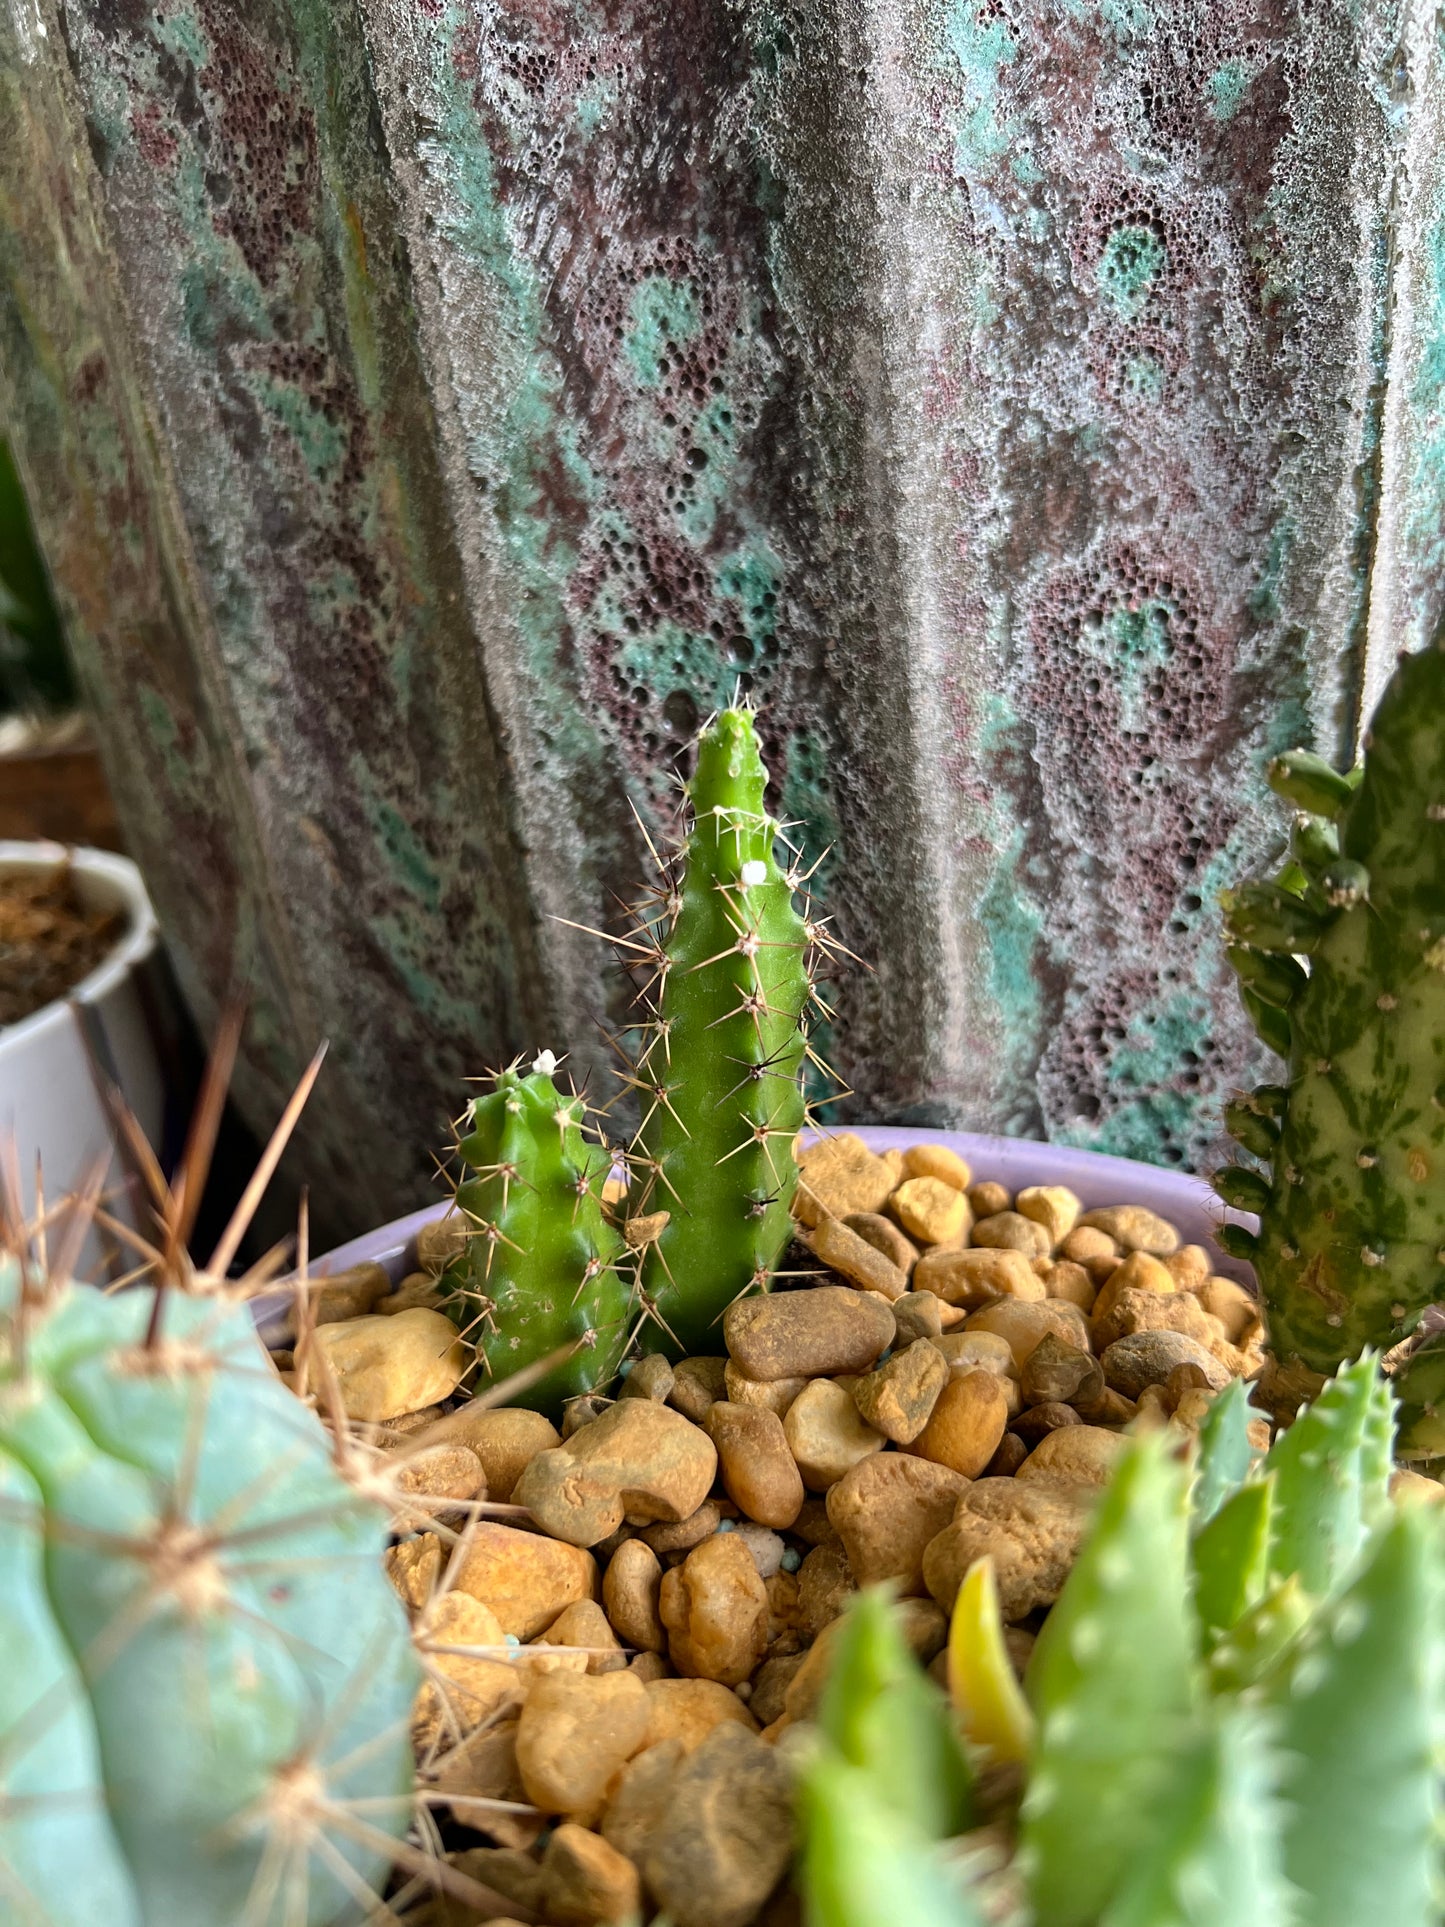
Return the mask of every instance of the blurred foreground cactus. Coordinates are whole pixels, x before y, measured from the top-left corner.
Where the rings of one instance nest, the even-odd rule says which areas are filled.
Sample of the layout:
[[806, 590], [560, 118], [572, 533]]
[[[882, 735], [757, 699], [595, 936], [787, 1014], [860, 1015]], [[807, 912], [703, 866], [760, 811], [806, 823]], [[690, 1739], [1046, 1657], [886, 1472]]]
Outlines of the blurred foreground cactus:
[[[860, 1596], [842, 1630], [821, 1718], [822, 1742], [806, 1778], [803, 1886], [806, 1927], [984, 1927], [1364, 1927], [1434, 1927], [1440, 1919], [1440, 1800], [1434, 1749], [1444, 1707], [1441, 1514], [1390, 1502], [1391, 1395], [1372, 1357], [1341, 1372], [1259, 1463], [1249, 1449], [1243, 1385], [1216, 1401], [1191, 1468], [1158, 1435], [1132, 1440], [1103, 1496], [1090, 1538], [1038, 1638], [1020, 1694], [997, 1625], [987, 1560], [972, 1569], [959, 1593], [948, 1660], [951, 1693], [975, 1786], [958, 1785], [960, 1751], [934, 1737], [946, 1702], [917, 1671], [877, 1594]], [[916, 1787], [922, 1760], [933, 1761], [928, 1788]]]
[[1225, 1116], [1230, 1132], [1261, 1168], [1237, 1163], [1216, 1174], [1216, 1188], [1226, 1205], [1259, 1214], [1259, 1235], [1228, 1225], [1219, 1241], [1256, 1266], [1275, 1357], [1325, 1374], [1371, 1345], [1386, 1350], [1408, 1335], [1423, 1308], [1445, 1295], [1445, 643], [1445, 636], [1421, 653], [1402, 657], [1369, 726], [1362, 768], [1346, 776], [1303, 752], [1278, 758], [1268, 771], [1273, 788], [1299, 808], [1289, 864], [1272, 883], [1248, 883], [1226, 896], [1226, 922], [1243, 999], [1263, 1039], [1288, 1062], [1288, 1079], [1235, 1102]]
[[606, 1384], [614, 1375], [629, 1339], [634, 1287], [619, 1269], [623, 1240], [604, 1215], [602, 1192], [613, 1163], [608, 1148], [585, 1135], [585, 1102], [574, 1092], [563, 1096], [552, 1079], [555, 1061], [548, 1052], [523, 1076], [515, 1065], [497, 1074], [464, 1119], [457, 1150], [469, 1174], [458, 1187], [457, 1202], [466, 1235], [465, 1247], [443, 1275], [445, 1306], [493, 1379], [511, 1377], [572, 1342], [574, 1351], [513, 1398], [545, 1409]]
[[141, 1287], [115, 1296], [38, 1278], [31, 1259], [11, 1256], [0, 1273], [0, 1920], [29, 1927], [310, 1927], [371, 1918], [411, 1815], [412, 1755], [407, 1723], [420, 1676], [403, 1610], [382, 1569], [387, 1517], [339, 1476], [324, 1428], [286, 1389], [264, 1356], [247, 1306]]

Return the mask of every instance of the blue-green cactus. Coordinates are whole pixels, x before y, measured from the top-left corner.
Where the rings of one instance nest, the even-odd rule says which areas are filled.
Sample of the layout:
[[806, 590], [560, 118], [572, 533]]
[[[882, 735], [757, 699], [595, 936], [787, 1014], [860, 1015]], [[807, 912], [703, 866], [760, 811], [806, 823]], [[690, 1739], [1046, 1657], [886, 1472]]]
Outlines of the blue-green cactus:
[[340, 1478], [324, 1428], [275, 1376], [245, 1308], [169, 1294], [158, 1336], [148, 1333], [155, 1293], [143, 1288], [110, 1298], [81, 1286], [34, 1292], [7, 1261], [0, 1290], [0, 1919], [26, 1927], [310, 1927], [363, 1919], [386, 1878], [411, 1815], [410, 1711], [420, 1677], [404, 1613], [382, 1569], [387, 1519]]
[[498, 1074], [470, 1108], [457, 1149], [468, 1173], [457, 1190], [457, 1204], [467, 1235], [463, 1250], [443, 1274], [444, 1303], [492, 1379], [510, 1378], [570, 1344], [575, 1348], [537, 1381], [519, 1386], [511, 1401], [549, 1409], [565, 1399], [598, 1389], [614, 1376], [629, 1339], [633, 1286], [620, 1266], [623, 1240], [604, 1215], [602, 1191], [613, 1163], [606, 1146], [585, 1135], [585, 1104], [575, 1093], [562, 1094], [552, 1079], [556, 1061], [544, 1054], [525, 1076], [514, 1066]]

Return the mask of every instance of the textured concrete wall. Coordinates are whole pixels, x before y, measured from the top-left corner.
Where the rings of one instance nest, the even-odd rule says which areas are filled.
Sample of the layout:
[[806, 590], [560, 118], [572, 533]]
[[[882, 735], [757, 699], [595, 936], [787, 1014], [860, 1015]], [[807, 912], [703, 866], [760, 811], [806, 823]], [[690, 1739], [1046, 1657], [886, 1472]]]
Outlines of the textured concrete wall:
[[1445, 514], [1445, 183], [1433, 14], [1388, 0], [1309, 8], [1271, 0], [313, 0], [0, 0], [0, 191], [0, 380], [109, 743], [122, 809], [202, 1011], [241, 973], [261, 990], [245, 1099], [261, 1115], [321, 1032], [336, 1040], [311, 1127], [311, 1158], [351, 1225], [411, 1200], [462, 1072], [544, 1038], [589, 1059], [602, 1002], [597, 945], [552, 919], [603, 922], [640, 867], [628, 803], [666, 824], [673, 762], [700, 715], [741, 683], [765, 704], [779, 802], [815, 851], [841, 935], [876, 968], [842, 981], [833, 1050], [863, 1112], [1048, 1134], [1167, 1161], [1196, 1159], [1253, 1052], [1217, 959], [1215, 892], [1281, 831], [1256, 774], [1266, 751], [1300, 739], [1344, 749], [1371, 677], [1434, 613]]

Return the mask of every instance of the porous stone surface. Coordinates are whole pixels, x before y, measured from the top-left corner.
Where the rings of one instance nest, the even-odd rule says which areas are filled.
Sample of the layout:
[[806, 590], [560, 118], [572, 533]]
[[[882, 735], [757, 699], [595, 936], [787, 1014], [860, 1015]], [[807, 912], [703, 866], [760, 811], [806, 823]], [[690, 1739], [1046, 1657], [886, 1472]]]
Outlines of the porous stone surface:
[[623, 1523], [686, 1519], [705, 1499], [717, 1468], [716, 1452], [706, 1434], [670, 1408], [648, 1397], [617, 1402], [559, 1446], [534, 1457], [513, 1488], [516, 1502], [528, 1506], [545, 1532], [579, 1546], [597, 1545]]

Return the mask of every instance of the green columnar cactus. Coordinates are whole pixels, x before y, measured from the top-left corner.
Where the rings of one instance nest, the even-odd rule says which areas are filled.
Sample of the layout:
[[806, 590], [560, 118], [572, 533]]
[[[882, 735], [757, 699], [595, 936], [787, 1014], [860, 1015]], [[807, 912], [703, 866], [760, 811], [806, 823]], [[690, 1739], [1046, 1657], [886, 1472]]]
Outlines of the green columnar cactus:
[[444, 1304], [492, 1377], [507, 1378], [571, 1343], [574, 1352], [513, 1398], [543, 1409], [606, 1384], [615, 1374], [629, 1337], [632, 1288], [618, 1267], [623, 1241], [604, 1215], [601, 1191], [613, 1164], [608, 1148], [584, 1135], [586, 1106], [578, 1094], [561, 1094], [552, 1079], [556, 1059], [545, 1052], [525, 1076], [514, 1066], [499, 1073], [470, 1108], [457, 1150], [470, 1173], [459, 1186], [456, 1199], [468, 1234], [464, 1249], [443, 1274]]
[[[974, 1801], [1002, 1825], [939, 1842], [936, 1829], [913, 1823], [911, 1882], [940, 1920], [1005, 1919], [1017, 1927], [1362, 1927], [1439, 1927], [1441, 1801], [1434, 1747], [1445, 1705], [1445, 1520], [1435, 1508], [1395, 1508], [1388, 1498], [1392, 1401], [1375, 1360], [1366, 1358], [1344, 1372], [1259, 1462], [1245, 1462], [1230, 1442], [1230, 1414], [1188, 1468], [1159, 1434], [1130, 1442], [1101, 1501], [1092, 1534], [1038, 1638], [1024, 1684], [1036, 1722], [1020, 1804], [1019, 1850], [1011, 1866], [986, 1868], [983, 1849], [1009, 1837], [1012, 1798], [981, 1780]], [[890, 1669], [849, 1664], [845, 1631], [825, 1703], [830, 1711], [806, 1782], [803, 1878], [808, 1927], [888, 1927], [893, 1879], [901, 1881], [894, 1763], [884, 1737], [896, 1681]], [[974, 1686], [999, 1642], [977, 1626], [982, 1561], [963, 1582], [949, 1652], [960, 1717], [973, 1740]], [[936, 1815], [942, 1803], [913, 1797], [908, 1811]], [[879, 1608], [865, 1596], [849, 1609], [855, 1621]]]
[[87, 1288], [34, 1289], [7, 1260], [0, 1286], [0, 1917], [21, 1927], [312, 1927], [371, 1918], [412, 1813], [409, 1714], [420, 1679], [404, 1612], [382, 1570], [387, 1518], [340, 1478], [324, 1428], [271, 1371], [247, 1309], [169, 1294], [158, 1335], [148, 1334], [155, 1294], [142, 1289], [107, 1298]]
[[1273, 787], [1305, 812], [1293, 839], [1291, 864], [1273, 884], [1248, 883], [1226, 897], [1226, 920], [1243, 999], [1264, 1040], [1289, 1061], [1288, 1087], [1268, 1086], [1232, 1106], [1226, 1120], [1234, 1137], [1269, 1170], [1234, 1164], [1215, 1176], [1225, 1204], [1260, 1214], [1259, 1234], [1227, 1226], [1222, 1242], [1256, 1266], [1276, 1357], [1326, 1374], [1370, 1345], [1386, 1350], [1407, 1334], [1423, 1308], [1445, 1294], [1445, 651], [1440, 643], [1402, 658], [1371, 722], [1362, 771], [1345, 777], [1304, 753], [1280, 758], [1269, 769]]
[[795, 881], [775, 861], [778, 826], [764, 811], [766, 777], [750, 712], [735, 708], [721, 712], [701, 733], [689, 795], [690, 819], [679, 871], [668, 868], [655, 913], [644, 915], [640, 952], [656, 969], [649, 1022], [633, 1078], [643, 1115], [630, 1161], [642, 1194], [634, 1208], [645, 1214], [669, 1213], [665, 1228], [645, 1247], [641, 1286], [655, 1332], [648, 1340], [676, 1353], [721, 1350], [719, 1320], [730, 1302], [748, 1290], [765, 1287], [790, 1233], [789, 1207], [798, 1181], [793, 1144], [806, 1115], [801, 1076], [807, 1049], [810, 929], [794, 905]]

